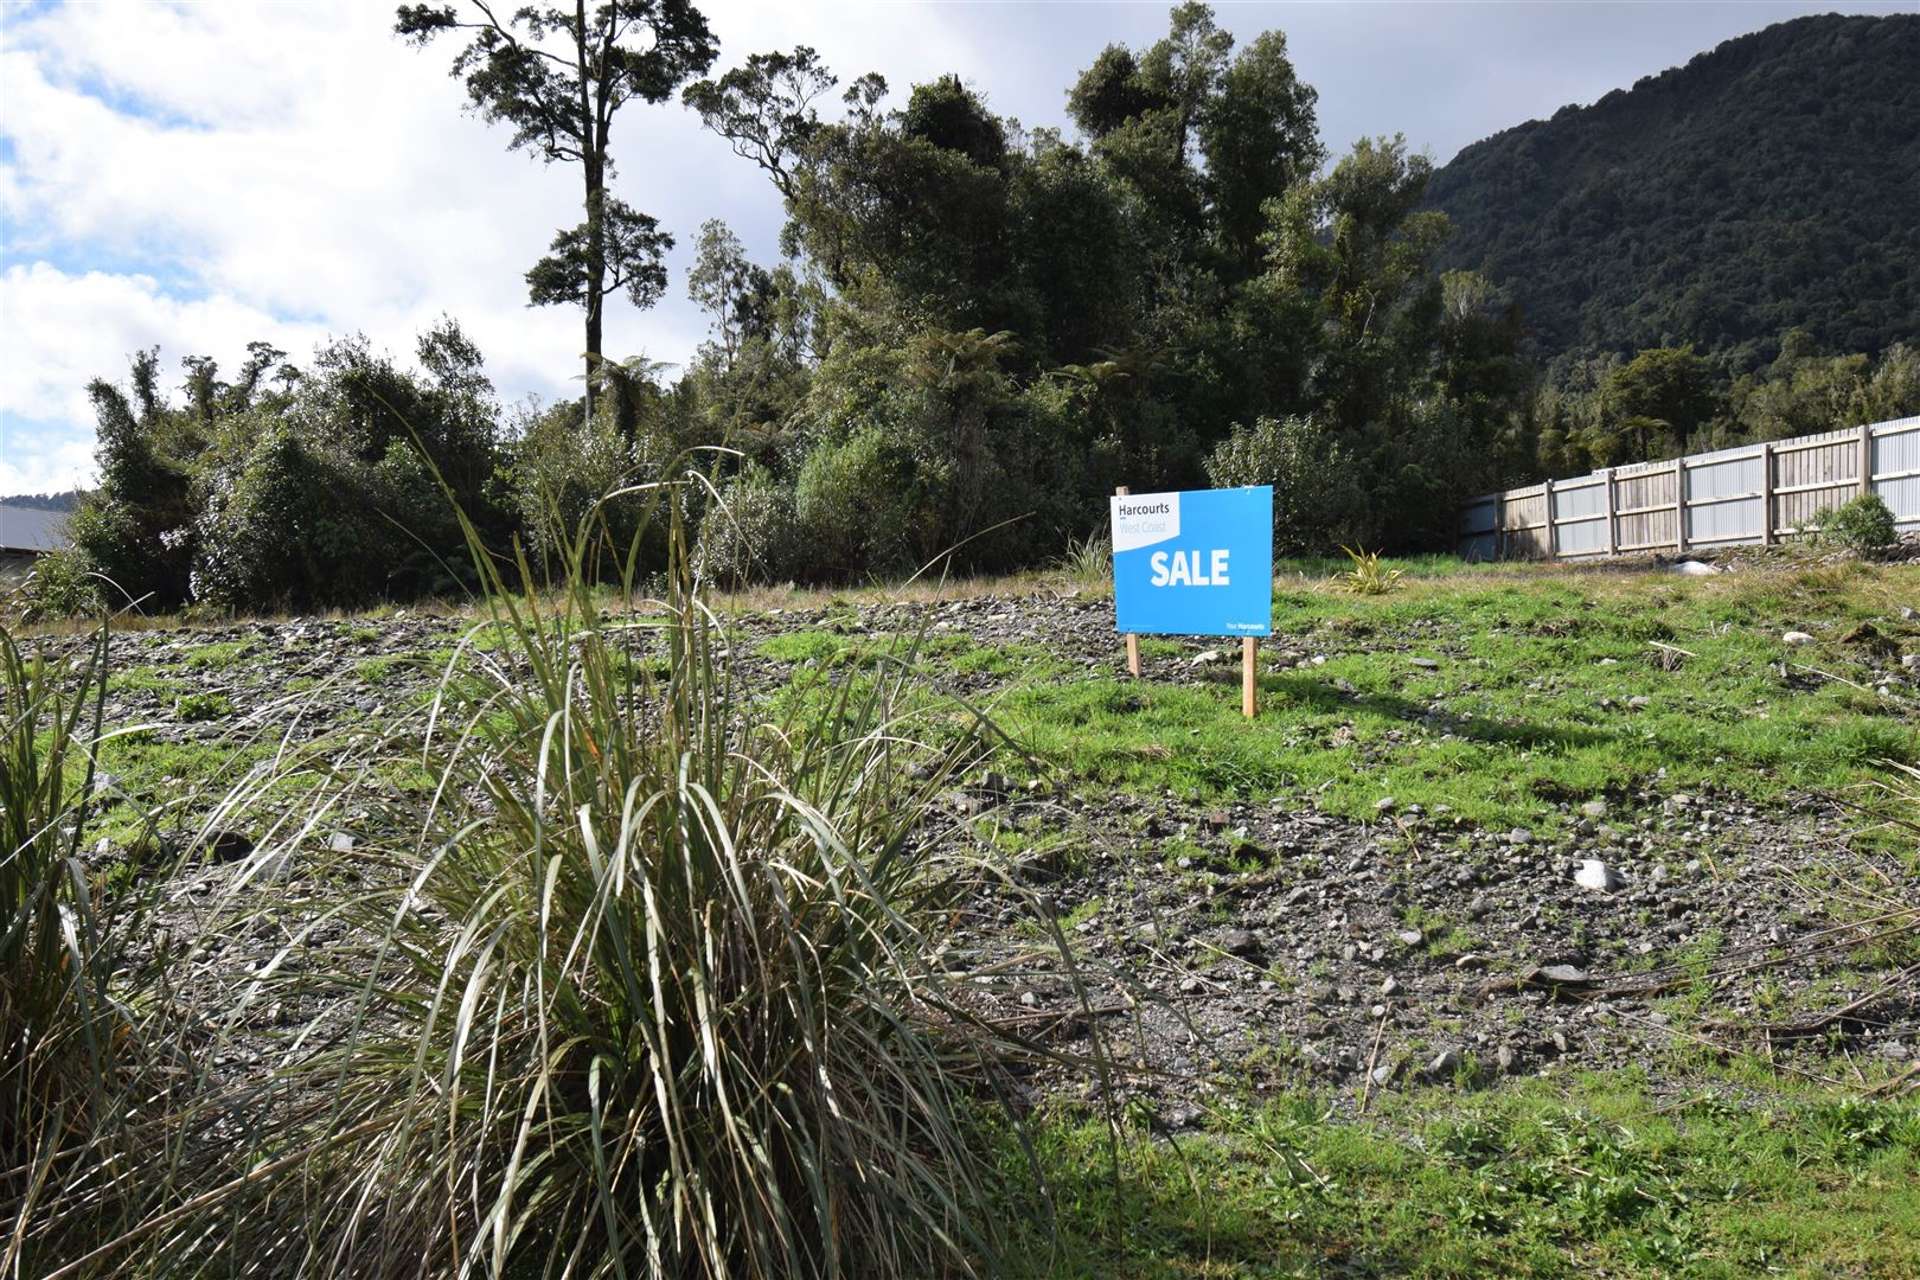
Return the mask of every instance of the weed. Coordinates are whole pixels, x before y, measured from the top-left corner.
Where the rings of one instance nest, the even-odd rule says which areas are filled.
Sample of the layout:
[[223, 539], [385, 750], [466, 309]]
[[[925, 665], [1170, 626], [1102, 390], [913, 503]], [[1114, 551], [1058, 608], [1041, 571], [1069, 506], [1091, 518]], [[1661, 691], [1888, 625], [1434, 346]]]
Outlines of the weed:
[[1106, 534], [1095, 532], [1078, 539], [1070, 540], [1066, 550], [1054, 563], [1054, 570], [1084, 590], [1096, 591], [1112, 587], [1112, 551], [1111, 540]]
[[1352, 566], [1346, 571], [1336, 576], [1336, 582], [1342, 590], [1359, 595], [1382, 595], [1392, 591], [1403, 575], [1400, 569], [1383, 567], [1381, 552], [1366, 552], [1343, 546], [1341, 550], [1348, 556]]
[[223, 719], [231, 715], [234, 710], [231, 701], [226, 695], [206, 692], [182, 694], [174, 702], [174, 713], [176, 718], [185, 723], [192, 723]]
[[188, 667], [198, 669], [224, 669], [232, 666], [251, 648], [246, 641], [222, 641], [192, 647], [186, 653], [183, 660]]

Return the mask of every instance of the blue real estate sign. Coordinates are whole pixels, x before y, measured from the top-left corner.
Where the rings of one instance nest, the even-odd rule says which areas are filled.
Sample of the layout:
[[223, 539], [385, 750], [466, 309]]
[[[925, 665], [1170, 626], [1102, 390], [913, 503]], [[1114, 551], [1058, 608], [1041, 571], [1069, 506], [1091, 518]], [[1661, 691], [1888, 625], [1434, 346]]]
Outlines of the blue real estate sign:
[[1254, 636], [1271, 635], [1272, 593], [1272, 488], [1260, 487], [1118, 496], [1111, 498], [1111, 509], [1117, 630], [1122, 633]]

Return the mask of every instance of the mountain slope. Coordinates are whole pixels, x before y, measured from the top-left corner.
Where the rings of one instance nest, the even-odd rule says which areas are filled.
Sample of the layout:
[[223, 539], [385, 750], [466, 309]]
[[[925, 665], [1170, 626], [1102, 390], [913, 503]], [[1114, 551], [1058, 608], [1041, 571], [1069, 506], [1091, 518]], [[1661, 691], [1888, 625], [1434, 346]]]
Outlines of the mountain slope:
[[1797, 19], [1736, 39], [1586, 107], [1571, 107], [1469, 146], [1434, 176], [1428, 201], [1454, 220], [1446, 265], [1481, 269], [1522, 303], [1542, 352], [1621, 350], [1691, 341], [1745, 365], [1769, 358], [1782, 331], [1800, 325], [1830, 350], [1875, 352], [1896, 340], [1920, 338], [1920, 15], [1828, 16]]

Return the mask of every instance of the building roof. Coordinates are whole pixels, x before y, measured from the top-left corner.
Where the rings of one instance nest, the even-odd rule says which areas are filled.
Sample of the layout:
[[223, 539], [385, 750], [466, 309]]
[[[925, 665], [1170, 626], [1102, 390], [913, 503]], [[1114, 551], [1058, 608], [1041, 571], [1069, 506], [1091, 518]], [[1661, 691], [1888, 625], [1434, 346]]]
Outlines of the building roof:
[[62, 549], [70, 544], [65, 530], [68, 513], [0, 504], [0, 552], [22, 552], [41, 553]]

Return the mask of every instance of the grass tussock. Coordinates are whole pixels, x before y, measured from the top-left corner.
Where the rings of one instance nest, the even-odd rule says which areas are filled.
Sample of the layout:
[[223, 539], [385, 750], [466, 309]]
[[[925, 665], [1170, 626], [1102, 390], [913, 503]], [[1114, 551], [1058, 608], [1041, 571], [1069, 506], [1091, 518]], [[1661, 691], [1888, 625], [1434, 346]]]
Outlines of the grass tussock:
[[[904, 713], [911, 654], [765, 720], [731, 686], [719, 623], [691, 590], [679, 522], [673, 515], [667, 595], [634, 621], [607, 622], [587, 590], [553, 597], [493, 582], [494, 624], [511, 639], [483, 655], [460, 652], [416, 725], [328, 763], [329, 785], [303, 793], [304, 820], [258, 848], [242, 877], [249, 905], [231, 928], [303, 912], [308, 922], [238, 998], [243, 1007], [308, 1003], [350, 1011], [285, 1052], [281, 1121], [257, 1146], [260, 1174], [218, 1190], [222, 1267], [259, 1275], [894, 1276], [993, 1273], [999, 1233], [989, 1209], [997, 1159], [973, 1122], [1015, 1050], [975, 1014], [963, 976], [935, 965], [933, 933], [978, 870], [934, 851], [924, 823], [933, 799], [981, 749], [943, 720], [939, 742], [923, 740]], [[352, 813], [362, 838], [335, 854], [329, 828]], [[260, 893], [286, 865], [305, 869], [284, 895]], [[314, 895], [312, 884], [359, 887]]]
[[0, 626], [0, 1276], [47, 1275], [55, 1259], [136, 1222], [169, 1194], [178, 1098], [193, 1086], [192, 1028], [171, 1001], [163, 958], [148, 948], [150, 895], [132, 889], [109, 893], [93, 879], [81, 856], [94, 809], [98, 757], [112, 734], [102, 730], [110, 635], [101, 624], [87, 645], [60, 659], [26, 655], [10, 631]]

